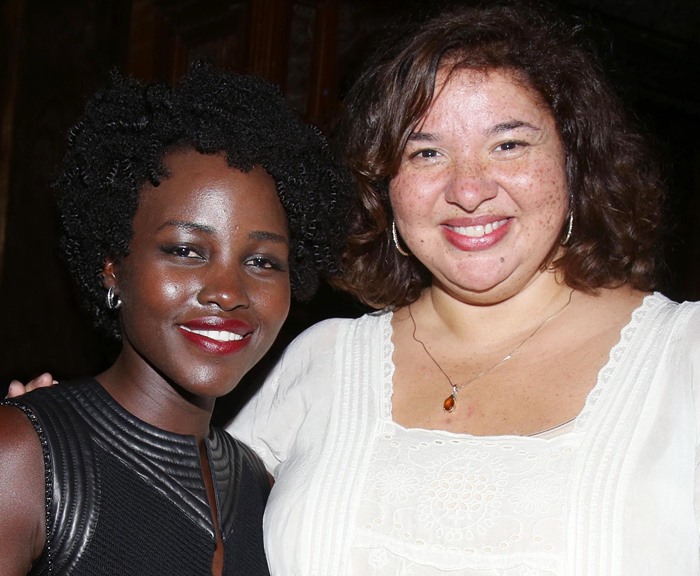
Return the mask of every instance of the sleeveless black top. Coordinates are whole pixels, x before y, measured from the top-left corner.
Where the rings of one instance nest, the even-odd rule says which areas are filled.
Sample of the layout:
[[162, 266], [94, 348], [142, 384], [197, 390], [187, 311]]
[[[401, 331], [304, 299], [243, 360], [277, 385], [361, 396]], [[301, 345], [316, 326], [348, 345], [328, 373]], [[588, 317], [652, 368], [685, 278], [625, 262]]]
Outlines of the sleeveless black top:
[[[57, 574], [75, 576], [115, 575], [211, 576], [215, 543], [215, 532], [200, 465], [198, 446], [194, 437], [169, 433], [149, 425], [133, 416], [114, 401], [96, 380], [86, 379], [39, 390], [4, 402], [22, 409], [35, 427], [44, 451], [46, 493], [47, 544], [39, 561], [34, 564], [30, 575]], [[221, 430], [212, 428], [206, 442], [215, 491], [221, 533], [224, 545], [224, 576], [268, 576], [262, 538], [262, 517], [269, 489], [267, 475], [261, 462], [251, 450]]]

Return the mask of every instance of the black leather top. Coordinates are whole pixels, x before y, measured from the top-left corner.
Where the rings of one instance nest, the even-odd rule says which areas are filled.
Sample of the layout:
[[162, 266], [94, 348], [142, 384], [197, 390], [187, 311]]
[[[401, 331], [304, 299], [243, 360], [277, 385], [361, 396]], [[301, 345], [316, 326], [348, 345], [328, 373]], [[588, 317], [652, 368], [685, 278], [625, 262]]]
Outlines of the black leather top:
[[[194, 437], [174, 434], [151, 426], [121, 408], [93, 378], [43, 389], [4, 402], [23, 410], [34, 424], [44, 449], [47, 490], [47, 545], [41, 560], [34, 566], [32, 574], [63, 574], [75, 576], [93, 574], [162, 574], [167, 576], [210, 574], [215, 541], [215, 531], [200, 467], [199, 451]], [[261, 462], [251, 450], [222, 431], [212, 428], [206, 443], [215, 490], [225, 558], [224, 574], [268, 575], [262, 544], [262, 516], [269, 489], [267, 475]]]

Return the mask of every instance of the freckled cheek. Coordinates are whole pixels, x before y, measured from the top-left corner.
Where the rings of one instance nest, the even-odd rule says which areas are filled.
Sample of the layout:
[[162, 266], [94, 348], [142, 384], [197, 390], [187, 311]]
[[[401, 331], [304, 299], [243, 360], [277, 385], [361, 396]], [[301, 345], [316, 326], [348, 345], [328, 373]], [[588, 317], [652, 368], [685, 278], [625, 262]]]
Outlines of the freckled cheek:
[[564, 218], [568, 208], [568, 195], [566, 189], [566, 182], [561, 172], [554, 167], [549, 169], [544, 168], [536, 172], [532, 182], [533, 184], [532, 189], [540, 192], [534, 195], [532, 208], [538, 215], [538, 220], [540, 225], [547, 227], [559, 226], [560, 221]]
[[432, 213], [430, 200], [423, 195], [421, 190], [415, 189], [411, 191], [404, 189], [397, 193], [390, 194], [390, 199], [394, 218], [405, 235], [415, 231], [413, 227], [419, 227], [422, 221], [430, 217]]
[[393, 211], [395, 215], [400, 217], [404, 210], [403, 211], [404, 200], [408, 195], [407, 191], [401, 180], [397, 178], [390, 183], [389, 190], [389, 200]]

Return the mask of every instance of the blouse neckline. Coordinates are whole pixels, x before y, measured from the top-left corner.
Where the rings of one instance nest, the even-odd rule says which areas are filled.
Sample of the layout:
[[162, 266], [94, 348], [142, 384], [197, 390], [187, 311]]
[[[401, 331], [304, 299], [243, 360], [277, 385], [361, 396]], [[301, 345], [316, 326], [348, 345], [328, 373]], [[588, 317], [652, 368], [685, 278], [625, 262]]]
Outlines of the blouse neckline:
[[402, 426], [393, 419], [392, 399], [393, 395], [393, 379], [395, 371], [393, 360], [394, 351], [392, 322], [393, 310], [387, 310], [382, 316], [382, 335], [384, 355], [384, 373], [381, 416], [384, 421], [406, 432], [427, 433], [440, 435], [450, 439], [481, 440], [486, 439], [491, 442], [506, 441], [512, 442], [514, 439], [545, 442], [580, 433], [584, 430], [600, 397], [609, 386], [613, 376], [624, 357], [640, 325], [649, 311], [665, 300], [664, 296], [656, 291], [645, 296], [639, 306], [633, 310], [630, 320], [621, 330], [619, 339], [609, 352], [608, 359], [598, 373], [596, 383], [588, 393], [582, 409], [576, 417], [552, 428], [565, 428], [561, 434], [554, 435], [544, 434], [553, 429], [551, 428], [529, 435], [506, 434], [500, 435], [477, 435], [453, 432], [441, 429], [431, 429]]

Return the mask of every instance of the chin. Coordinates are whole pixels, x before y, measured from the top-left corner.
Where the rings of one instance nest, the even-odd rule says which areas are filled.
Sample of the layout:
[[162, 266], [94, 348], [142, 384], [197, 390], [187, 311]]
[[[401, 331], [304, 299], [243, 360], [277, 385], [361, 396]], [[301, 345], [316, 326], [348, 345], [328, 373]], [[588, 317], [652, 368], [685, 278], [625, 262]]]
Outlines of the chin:
[[180, 390], [183, 396], [206, 398], [218, 398], [224, 396], [232, 391], [237, 386], [240, 381], [242, 376], [234, 377], [235, 371], [231, 370], [220, 374], [214, 374], [210, 371], [200, 374], [188, 375], [189, 377], [179, 385], [174, 386]]
[[501, 273], [494, 275], [493, 265], [483, 274], [477, 274], [474, 270], [470, 270], [469, 274], [456, 274], [447, 280], [449, 285], [460, 291], [478, 293], [485, 293], [500, 287], [508, 280], [509, 276], [505, 274]]

